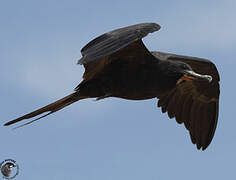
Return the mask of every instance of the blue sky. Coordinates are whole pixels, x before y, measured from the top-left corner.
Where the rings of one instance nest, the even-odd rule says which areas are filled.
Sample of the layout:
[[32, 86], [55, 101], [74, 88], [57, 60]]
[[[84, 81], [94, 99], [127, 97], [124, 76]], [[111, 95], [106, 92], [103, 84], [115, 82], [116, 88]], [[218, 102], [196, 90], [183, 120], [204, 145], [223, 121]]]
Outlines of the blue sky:
[[234, 76], [235, 71], [236, 23], [236, 0], [214, 1], [191, 1], [185, 0], [175, 1], [171, 0], [155, 1], [89, 1], [63, 0], [59, 1], [51, 0], [32, 1], [26, 0], [16, 1], [2, 0], [0, 4], [0, 78], [1, 86], [0, 90], [1, 98], [0, 106], [1, 124], [7, 121], [29, 112], [71, 93], [76, 85], [81, 81], [81, 77], [84, 70], [82, 66], [76, 65], [77, 60], [81, 57], [80, 50], [83, 46], [98, 35], [116, 28], [143, 22], [156, 22], [162, 26], [161, 30], [146, 37], [144, 41], [149, 49], [210, 59], [215, 63], [221, 76], [221, 89], [219, 122], [214, 139], [206, 152], [199, 151], [191, 143], [187, 130], [172, 119], [171, 120], [156, 107], [157, 100], [133, 101], [111, 98], [95, 102], [91, 99], [80, 101], [48, 117], [29, 126], [13, 131], [9, 128], [1, 126], [0, 131], [1, 142], [0, 161], [10, 158], [15, 159], [21, 168], [17, 180], [36, 179], [48, 179], [52, 180], [77, 179], [89, 180], [98, 179], [106, 180], [155, 179], [233, 179], [235, 175], [235, 168], [236, 135], [235, 130], [236, 122], [234, 118], [235, 84]]

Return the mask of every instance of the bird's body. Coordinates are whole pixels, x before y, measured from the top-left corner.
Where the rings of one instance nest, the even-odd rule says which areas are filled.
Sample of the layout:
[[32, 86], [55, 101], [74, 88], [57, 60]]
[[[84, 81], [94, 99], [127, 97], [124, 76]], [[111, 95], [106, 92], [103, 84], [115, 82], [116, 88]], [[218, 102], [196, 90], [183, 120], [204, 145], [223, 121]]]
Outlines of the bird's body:
[[9, 125], [25, 119], [31, 118], [46, 112], [50, 112], [49, 113], [25, 124], [30, 123], [57, 111], [79, 100], [89, 98], [103, 99], [109, 97], [115, 97], [132, 100], [141, 100], [155, 98], [159, 98], [158, 107], [162, 107], [162, 112], [167, 112], [170, 118], [175, 117], [178, 123], [184, 123], [190, 134], [193, 143], [197, 145], [198, 149], [202, 148], [203, 150], [208, 147], [213, 137], [216, 128], [218, 117], [219, 87], [219, 75], [215, 66], [211, 61], [198, 58], [183, 56], [160, 52], [152, 52], [148, 51], [141, 39], [149, 33], [159, 30], [160, 26], [154, 23], [143, 23], [118, 29], [104, 34], [90, 42], [81, 50], [82, 56], [78, 63], [84, 65], [85, 69], [82, 82], [75, 88], [75, 92], [57, 101], [37, 110], [9, 122], [4, 125]]
[[[153, 98], [157, 97], [158, 93], [169, 89], [174, 87], [178, 79], [174, 79], [165, 77], [160, 73], [159, 67], [159, 63], [167, 63], [165, 62], [161, 62], [157, 59], [150, 60], [148, 59], [142, 59], [137, 63], [133, 64], [132, 59], [130, 61], [127, 59], [117, 59], [107, 68], [102, 71], [92, 79], [87, 81], [83, 81], [76, 89], [82, 95], [96, 98], [109, 96], [110, 97], [116, 97], [133, 100], [140, 100]], [[174, 81], [171, 83], [165, 84], [166, 80], [167, 82]]]

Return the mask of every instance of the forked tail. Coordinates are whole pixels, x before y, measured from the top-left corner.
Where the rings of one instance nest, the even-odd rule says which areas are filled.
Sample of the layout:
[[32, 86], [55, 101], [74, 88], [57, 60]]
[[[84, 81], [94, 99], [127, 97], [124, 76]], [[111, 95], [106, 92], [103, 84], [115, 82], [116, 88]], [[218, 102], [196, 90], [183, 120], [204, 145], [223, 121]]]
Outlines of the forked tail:
[[82, 99], [89, 98], [87, 97], [79, 96], [78, 91], [67, 96], [52, 103], [39, 109], [25, 115], [13, 120], [8, 122], [3, 125], [6, 126], [7, 126], [18, 122], [23, 120], [32, 118], [46, 112], [48, 112], [47, 114], [40, 116], [40, 117], [26, 123], [17, 127], [15, 128], [17, 128], [30, 124], [35, 121], [36, 121], [53, 113], [75, 102]]

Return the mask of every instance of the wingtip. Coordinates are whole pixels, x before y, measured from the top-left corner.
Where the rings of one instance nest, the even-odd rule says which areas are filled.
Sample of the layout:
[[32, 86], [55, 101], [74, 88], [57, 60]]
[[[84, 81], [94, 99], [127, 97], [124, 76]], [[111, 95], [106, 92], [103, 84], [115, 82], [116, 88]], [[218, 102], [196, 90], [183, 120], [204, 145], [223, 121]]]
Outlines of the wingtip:
[[202, 145], [196, 143], [196, 146], [198, 150], [200, 150], [204, 151], [208, 148], [210, 144]]
[[153, 23], [155, 27], [155, 29], [156, 31], [162, 28], [161, 27], [159, 24], [155, 23]]
[[[145, 27], [149, 28], [149, 32], [146, 34], [151, 33], [152, 33], [156, 31], [160, 30], [161, 26], [160, 25], [156, 23], [151, 22], [149, 23], [143, 23], [139, 24], [142, 25], [147, 26]], [[139, 25], [138, 23], [137, 25]]]
[[204, 151], [205, 150], [209, 147], [211, 142], [208, 142], [208, 143], [202, 146], [202, 150]]

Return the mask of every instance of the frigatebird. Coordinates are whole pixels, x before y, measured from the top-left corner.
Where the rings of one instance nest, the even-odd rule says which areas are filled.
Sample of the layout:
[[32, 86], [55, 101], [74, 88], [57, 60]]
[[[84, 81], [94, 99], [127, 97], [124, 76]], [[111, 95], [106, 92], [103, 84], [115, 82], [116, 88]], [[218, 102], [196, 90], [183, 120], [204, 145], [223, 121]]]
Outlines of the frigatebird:
[[32, 118], [46, 112], [48, 113], [21, 126], [26, 125], [49, 115], [77, 101], [88, 98], [95, 98], [98, 100], [110, 97], [114, 97], [132, 100], [141, 100], [154, 98], [158, 98], [158, 107], [161, 107], [162, 112], [168, 112], [169, 118], [175, 118], [178, 123], [183, 123], [189, 132], [193, 144], [196, 144], [197, 148], [204, 150], [208, 147], [212, 140], [216, 129], [218, 119], [219, 99], [220, 90], [219, 85], [220, 78], [216, 66], [210, 61], [205, 59], [160, 52], [150, 52], [142, 42], [142, 38], [148, 34], [159, 30], [160, 26], [155, 23], [142, 23], [114, 30], [104, 34], [94, 39], [81, 49], [82, 57], [77, 63], [84, 66], [85, 70], [82, 81], [75, 89], [73, 93], [59, 100], [37, 110], [8, 122], [3, 125], [7, 126], [23, 120]]

